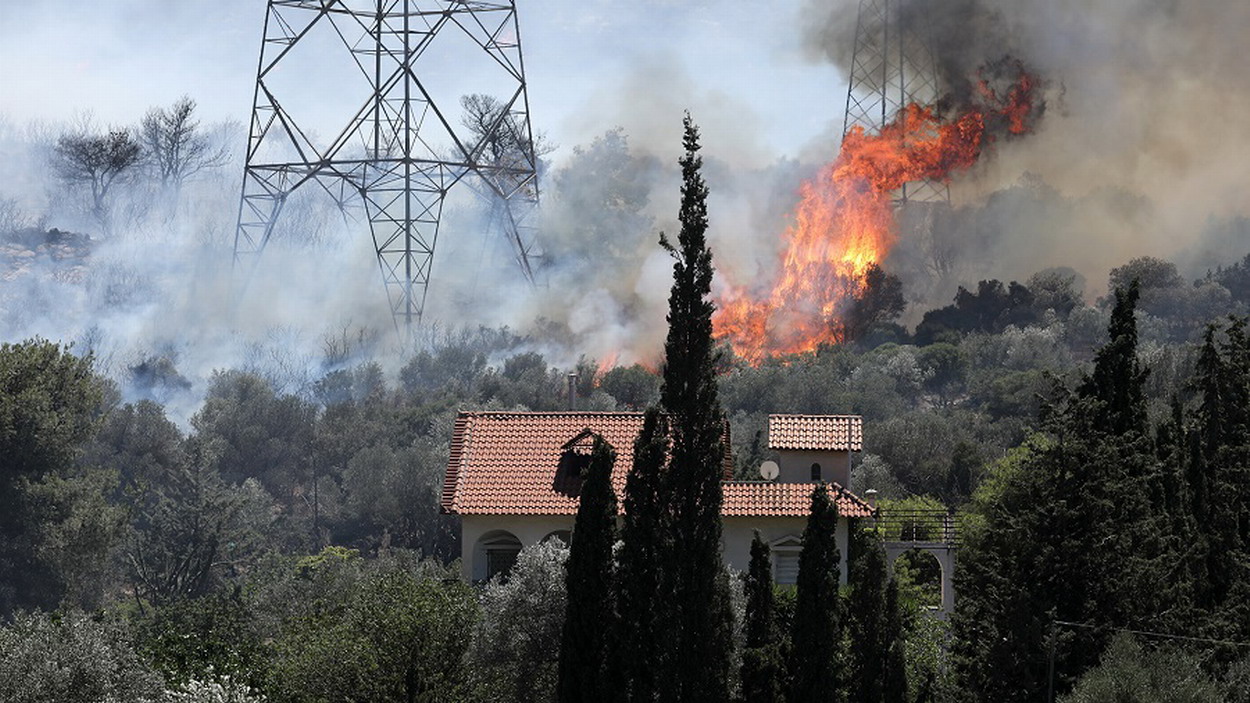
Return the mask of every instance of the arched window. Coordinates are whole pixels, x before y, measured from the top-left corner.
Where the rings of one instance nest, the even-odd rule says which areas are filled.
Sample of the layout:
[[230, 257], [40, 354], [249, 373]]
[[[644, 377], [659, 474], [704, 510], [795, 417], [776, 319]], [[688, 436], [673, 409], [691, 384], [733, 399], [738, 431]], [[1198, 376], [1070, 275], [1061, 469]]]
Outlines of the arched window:
[[546, 543], [551, 540], [559, 540], [566, 547], [571, 545], [571, 531], [567, 530], [558, 530], [550, 533], [543, 537], [541, 541], [542, 543]]
[[506, 575], [515, 564], [522, 547], [521, 543], [511, 532], [496, 530], [485, 534], [477, 542], [474, 555], [474, 566], [473, 570], [474, 580], [488, 580], [499, 574]]
[[772, 555], [774, 582], [781, 585], [796, 585], [799, 568], [799, 557], [802, 547], [801, 539], [796, 536], [786, 536], [774, 542], [770, 545]]
[[821, 465], [818, 463], [812, 463], [810, 468], [811, 474], [811, 481], [818, 482], [822, 480], [822, 476]]

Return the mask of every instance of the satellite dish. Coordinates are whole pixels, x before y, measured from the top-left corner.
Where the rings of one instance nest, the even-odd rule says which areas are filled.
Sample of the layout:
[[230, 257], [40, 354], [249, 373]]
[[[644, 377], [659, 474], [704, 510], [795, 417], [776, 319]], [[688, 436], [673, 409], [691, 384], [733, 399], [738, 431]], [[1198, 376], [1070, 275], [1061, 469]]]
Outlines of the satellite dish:
[[759, 472], [763, 479], [769, 481], [775, 480], [779, 474], [779, 467], [777, 463], [773, 461], [765, 461], [760, 465]]

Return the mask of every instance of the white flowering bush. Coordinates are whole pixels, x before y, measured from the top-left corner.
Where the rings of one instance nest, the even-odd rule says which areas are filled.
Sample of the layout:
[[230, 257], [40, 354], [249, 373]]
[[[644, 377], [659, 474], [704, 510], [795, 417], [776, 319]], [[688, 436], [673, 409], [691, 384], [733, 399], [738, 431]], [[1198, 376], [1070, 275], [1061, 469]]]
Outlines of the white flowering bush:
[[264, 703], [266, 698], [237, 678], [226, 675], [203, 680], [193, 679], [166, 692], [165, 703]]

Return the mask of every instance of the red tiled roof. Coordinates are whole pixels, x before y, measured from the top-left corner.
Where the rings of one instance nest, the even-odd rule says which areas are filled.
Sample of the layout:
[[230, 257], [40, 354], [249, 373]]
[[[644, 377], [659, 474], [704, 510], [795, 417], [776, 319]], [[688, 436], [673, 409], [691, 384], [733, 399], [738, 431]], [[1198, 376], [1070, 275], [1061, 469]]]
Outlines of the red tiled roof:
[[[573, 473], [568, 454], [584, 455], [588, 430], [601, 436], [618, 452], [612, 479], [619, 498], [623, 493], [625, 479], [632, 465], [632, 446], [642, 426], [643, 413], [621, 412], [461, 412], [456, 419], [441, 501], [444, 512], [459, 514], [494, 514], [575, 515], [580, 481]], [[725, 516], [769, 516], [806, 515], [813, 484], [775, 484], [760, 482], [725, 482]], [[869, 506], [835, 484], [839, 513], [850, 516], [869, 514]]]
[[862, 451], [862, 417], [853, 415], [820, 415], [774, 414], [769, 416], [769, 448], [779, 450]]
[[463, 514], [524, 514], [557, 515], [576, 513], [578, 480], [559, 470], [562, 456], [571, 440], [576, 446], [587, 429], [602, 436], [618, 453], [612, 479], [618, 495], [622, 494], [626, 476], [632, 464], [633, 443], [642, 427], [643, 413], [615, 412], [461, 412], [456, 421], [441, 503], [445, 512]]
[[[782, 483], [752, 481], [748, 482], [723, 482], [723, 496], [722, 515], [727, 516], [804, 516], [809, 514], [812, 493], [817, 483]], [[836, 483], [830, 483], [830, 491], [840, 516], [847, 517], [867, 517], [873, 514], [872, 508], [862, 500]]]

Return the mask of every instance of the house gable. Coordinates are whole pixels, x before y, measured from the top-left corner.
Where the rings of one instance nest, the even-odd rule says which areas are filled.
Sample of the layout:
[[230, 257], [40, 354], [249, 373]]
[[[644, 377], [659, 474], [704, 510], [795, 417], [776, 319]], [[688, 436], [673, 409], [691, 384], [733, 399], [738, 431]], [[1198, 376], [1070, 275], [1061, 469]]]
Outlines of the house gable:
[[850, 415], [824, 415], [774, 414], [769, 416], [769, 448], [778, 452], [779, 481], [785, 483], [824, 481], [836, 483], [841, 486], [850, 486], [850, 453], [862, 449], [862, 417]]

